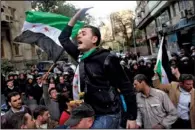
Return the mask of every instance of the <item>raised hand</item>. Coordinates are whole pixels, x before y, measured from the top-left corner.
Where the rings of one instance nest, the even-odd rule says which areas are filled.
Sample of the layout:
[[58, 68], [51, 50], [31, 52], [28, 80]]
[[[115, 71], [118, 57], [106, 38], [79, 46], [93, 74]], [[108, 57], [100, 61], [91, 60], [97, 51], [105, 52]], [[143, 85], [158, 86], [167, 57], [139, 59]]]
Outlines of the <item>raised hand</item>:
[[42, 76], [43, 85], [44, 84], [46, 84], [47, 83], [47, 79], [49, 75], [48, 71], [47, 73]]
[[86, 12], [90, 9], [94, 7], [90, 7], [88, 8], [84, 8], [80, 10], [79, 11], [79, 20], [81, 20], [86, 16]]
[[68, 25], [73, 27], [75, 24], [77, 20], [82, 20], [85, 16], [87, 11], [93, 7], [89, 7], [91, 8], [84, 8], [79, 10], [71, 19], [68, 24]]

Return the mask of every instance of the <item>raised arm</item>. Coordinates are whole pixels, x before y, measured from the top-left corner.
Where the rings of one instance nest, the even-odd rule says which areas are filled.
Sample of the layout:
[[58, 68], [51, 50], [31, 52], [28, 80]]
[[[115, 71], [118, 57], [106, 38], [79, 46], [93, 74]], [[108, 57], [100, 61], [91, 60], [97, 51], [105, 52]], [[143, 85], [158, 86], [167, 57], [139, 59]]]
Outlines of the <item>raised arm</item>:
[[47, 72], [45, 75], [44, 74], [42, 78], [43, 82], [43, 98], [46, 105], [47, 107], [48, 105], [51, 101], [50, 97], [49, 96], [48, 90], [49, 86], [48, 88], [47, 78], [49, 74]]
[[49, 96], [48, 89], [48, 84], [43, 84], [43, 98], [46, 105], [47, 107], [48, 105], [49, 103], [50, 105], [51, 100]]
[[91, 8], [85, 8], [80, 10], [79, 10], [71, 19], [68, 24], [61, 33], [59, 37], [59, 40], [61, 44], [68, 54], [72, 56], [72, 58], [74, 58], [77, 62], [78, 55], [79, 57], [80, 51], [76, 48], [78, 47], [74, 44], [73, 43], [70, 39], [70, 38], [72, 31], [72, 30], [74, 26], [78, 19], [79, 20], [82, 16], [83, 15], [84, 15], [87, 10]]
[[154, 74], [156, 75], [152, 78], [154, 88], [160, 89], [161, 90], [167, 93], [169, 93], [169, 92], [171, 88], [171, 84], [161, 84], [160, 81], [158, 74]]

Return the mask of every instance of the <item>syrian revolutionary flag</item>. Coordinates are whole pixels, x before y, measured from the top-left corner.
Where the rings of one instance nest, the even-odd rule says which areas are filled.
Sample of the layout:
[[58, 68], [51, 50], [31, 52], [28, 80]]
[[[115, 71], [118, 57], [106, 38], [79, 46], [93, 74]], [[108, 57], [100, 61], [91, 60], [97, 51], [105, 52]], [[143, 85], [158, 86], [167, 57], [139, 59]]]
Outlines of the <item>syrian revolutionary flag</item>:
[[169, 65], [169, 60], [166, 48], [164, 42], [164, 36], [163, 36], [161, 41], [160, 46], [158, 53], [156, 67], [156, 74], [157, 72], [160, 78], [161, 83], [164, 84], [168, 84], [171, 80], [171, 69]]
[[[70, 19], [70, 18], [65, 16], [52, 13], [44, 12], [31, 11], [27, 11], [26, 14], [26, 19], [23, 26], [22, 30], [22, 34], [18, 36], [14, 39], [15, 42], [19, 42], [37, 45], [38, 46], [47, 53], [49, 58], [50, 58], [54, 61], [58, 60], [59, 56], [64, 50], [59, 41], [58, 38], [62, 31], [68, 23]], [[74, 38], [77, 34], [80, 28], [84, 27], [84, 23], [79, 21], [75, 25], [72, 32], [71, 38]]]

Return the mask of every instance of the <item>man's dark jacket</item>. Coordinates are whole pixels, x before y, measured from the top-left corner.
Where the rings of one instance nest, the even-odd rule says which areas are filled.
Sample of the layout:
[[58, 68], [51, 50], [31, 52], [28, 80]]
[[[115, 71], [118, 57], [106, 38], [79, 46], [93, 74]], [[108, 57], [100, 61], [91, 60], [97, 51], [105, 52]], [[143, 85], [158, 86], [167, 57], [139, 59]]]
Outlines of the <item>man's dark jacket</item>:
[[[97, 115], [114, 114], [119, 112], [121, 107], [119, 95], [116, 91], [116, 88], [119, 88], [122, 94], [124, 95], [127, 106], [127, 113], [128, 117], [126, 117], [130, 120], [135, 120], [137, 115], [136, 95], [135, 94], [134, 89], [132, 85], [125, 74], [120, 64], [119, 65], [119, 61], [118, 57], [110, 53], [110, 51], [103, 49], [97, 48], [95, 52], [94, 52], [88, 57], [79, 63], [79, 67], [81, 87], [81, 91], [85, 92], [84, 98], [85, 102], [91, 105], [95, 111]], [[71, 36], [72, 28], [71, 26], [66, 26], [59, 37], [59, 40], [61, 44], [67, 52], [68, 53], [76, 60], [77, 60], [80, 53], [76, 45], [72, 43], [72, 41], [68, 38]]]

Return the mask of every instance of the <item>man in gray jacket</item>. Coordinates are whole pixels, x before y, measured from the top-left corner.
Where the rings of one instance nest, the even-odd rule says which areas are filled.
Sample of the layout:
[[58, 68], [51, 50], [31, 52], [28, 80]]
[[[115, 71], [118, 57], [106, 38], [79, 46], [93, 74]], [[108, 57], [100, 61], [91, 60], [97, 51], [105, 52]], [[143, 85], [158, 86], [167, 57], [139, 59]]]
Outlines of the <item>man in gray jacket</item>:
[[138, 114], [136, 122], [137, 124], [137, 128], [142, 127], [140, 128], [149, 129], [160, 129], [167, 128], [167, 129], [171, 128], [171, 126], [177, 119], [177, 111], [173, 104], [166, 93], [160, 90], [149, 87], [149, 84], [147, 78], [143, 74], [139, 74], [134, 77], [134, 85], [138, 93], [137, 96]]

